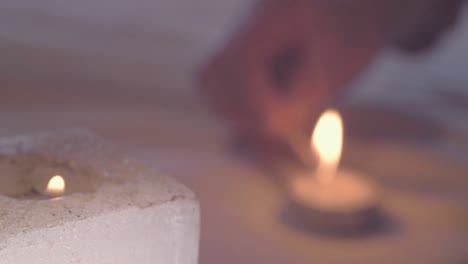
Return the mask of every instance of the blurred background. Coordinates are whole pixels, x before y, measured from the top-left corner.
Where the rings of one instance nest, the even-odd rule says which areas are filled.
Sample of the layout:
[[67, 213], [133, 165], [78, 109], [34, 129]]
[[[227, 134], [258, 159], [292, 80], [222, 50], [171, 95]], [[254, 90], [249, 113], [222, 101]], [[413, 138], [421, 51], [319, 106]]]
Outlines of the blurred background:
[[361, 238], [328, 237], [298, 230], [284, 223], [279, 216], [285, 198], [264, 169], [233, 155], [230, 146], [230, 135], [224, 123], [210, 112], [195, 88], [194, 71], [222, 45], [251, 8], [251, 1], [213, 0], [133, 0], [97, 0], [65, 1], [1, 0], [0, 8], [0, 136], [34, 131], [72, 127], [86, 127], [122, 146], [125, 150], [165, 173], [172, 175], [193, 189], [199, 198], [202, 206], [202, 226], [200, 263], [340, 263], [348, 262], [365, 263], [468, 263], [468, 64], [468, 7], [463, 8], [461, 19], [430, 52], [411, 57], [392, 49], [383, 52], [362, 77], [354, 83], [343, 114], [349, 133], [345, 144], [344, 164], [367, 172], [381, 182], [385, 193], [384, 208], [395, 223], [394, 228]]

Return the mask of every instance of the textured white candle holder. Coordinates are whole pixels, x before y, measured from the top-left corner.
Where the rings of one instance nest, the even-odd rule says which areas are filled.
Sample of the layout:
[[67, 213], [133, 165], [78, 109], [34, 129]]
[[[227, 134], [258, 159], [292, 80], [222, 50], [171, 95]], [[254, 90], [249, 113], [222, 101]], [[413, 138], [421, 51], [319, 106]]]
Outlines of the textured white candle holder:
[[[64, 175], [68, 190], [62, 198], [47, 199], [38, 195], [30, 195], [31, 187], [23, 179], [17, 182], [11, 180], [15, 175], [10, 171], [0, 171], [0, 212], [0, 263], [30, 264], [78, 263], [113, 264], [140, 263], [190, 264], [198, 262], [199, 221], [199, 205], [193, 193], [180, 183], [126, 157], [85, 130], [69, 130], [63, 131], [11, 137], [0, 139], [0, 154], [3, 158], [33, 154], [67, 164], [93, 170], [92, 177], [69, 176]], [[51, 173], [55, 170], [49, 166]]]

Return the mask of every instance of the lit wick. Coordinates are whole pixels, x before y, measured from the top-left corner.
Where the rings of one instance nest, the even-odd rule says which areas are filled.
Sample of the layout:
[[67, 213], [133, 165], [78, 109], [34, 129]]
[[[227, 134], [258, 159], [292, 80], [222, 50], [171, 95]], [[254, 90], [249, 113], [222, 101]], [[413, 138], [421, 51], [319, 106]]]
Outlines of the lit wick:
[[55, 175], [57, 176], [53, 176], [49, 181], [47, 185], [46, 192], [48, 196], [54, 197], [61, 196], [64, 194], [66, 185], [63, 177], [59, 175]]
[[320, 117], [311, 136], [311, 151], [317, 154], [319, 161], [316, 171], [306, 171], [294, 178], [289, 185], [292, 204], [300, 214], [300, 218], [305, 218], [316, 227], [323, 230], [342, 231], [356, 230], [367, 226], [374, 221], [378, 207], [379, 201], [375, 185], [370, 181], [362, 177], [359, 173], [339, 168], [344, 138], [342, 118], [336, 110], [327, 110]]

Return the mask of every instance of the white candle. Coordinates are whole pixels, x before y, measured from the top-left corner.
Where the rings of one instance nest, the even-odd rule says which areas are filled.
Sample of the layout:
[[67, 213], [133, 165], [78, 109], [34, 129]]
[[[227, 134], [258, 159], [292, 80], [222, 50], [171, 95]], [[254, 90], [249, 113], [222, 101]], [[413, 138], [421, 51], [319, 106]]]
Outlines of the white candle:
[[0, 139], [0, 263], [37, 264], [86, 263], [114, 263], [118, 264], [139, 263], [145, 264], [154, 263], [194, 264], [198, 262], [199, 216], [198, 202], [191, 191], [173, 179], [163, 176], [149, 168], [120, 154], [88, 133], [74, 130], [64, 133], [49, 133]]
[[311, 149], [316, 152], [319, 159], [319, 163], [315, 172], [308, 172], [303, 175], [298, 175], [292, 180], [289, 188], [293, 203], [299, 210], [303, 211], [303, 216], [309, 217], [311, 221], [319, 225], [323, 225], [323, 229], [338, 229], [343, 228], [348, 229], [359, 228], [367, 223], [370, 217], [374, 217], [374, 213], [378, 207], [378, 201], [376, 188], [374, 184], [352, 171], [339, 169], [339, 162], [341, 157], [343, 142], [343, 124], [340, 114], [334, 110], [327, 110], [320, 118], [313, 132], [311, 143]]

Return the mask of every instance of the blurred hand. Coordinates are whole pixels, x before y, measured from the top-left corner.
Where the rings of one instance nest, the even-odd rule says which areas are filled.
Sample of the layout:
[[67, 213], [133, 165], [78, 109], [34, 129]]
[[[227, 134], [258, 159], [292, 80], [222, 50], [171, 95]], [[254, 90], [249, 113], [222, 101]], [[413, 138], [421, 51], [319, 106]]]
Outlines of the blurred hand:
[[259, 2], [249, 19], [234, 33], [232, 38], [201, 71], [201, 89], [210, 100], [215, 110], [228, 119], [238, 133], [255, 141], [268, 144], [287, 141], [289, 137], [303, 131], [309, 135], [317, 116], [345, 87], [347, 83], [355, 78], [384, 46], [393, 44], [411, 51], [419, 50], [428, 45], [441, 30], [453, 23], [460, 0], [352, 0], [346, 1], [324, 0], [264, 0]]

